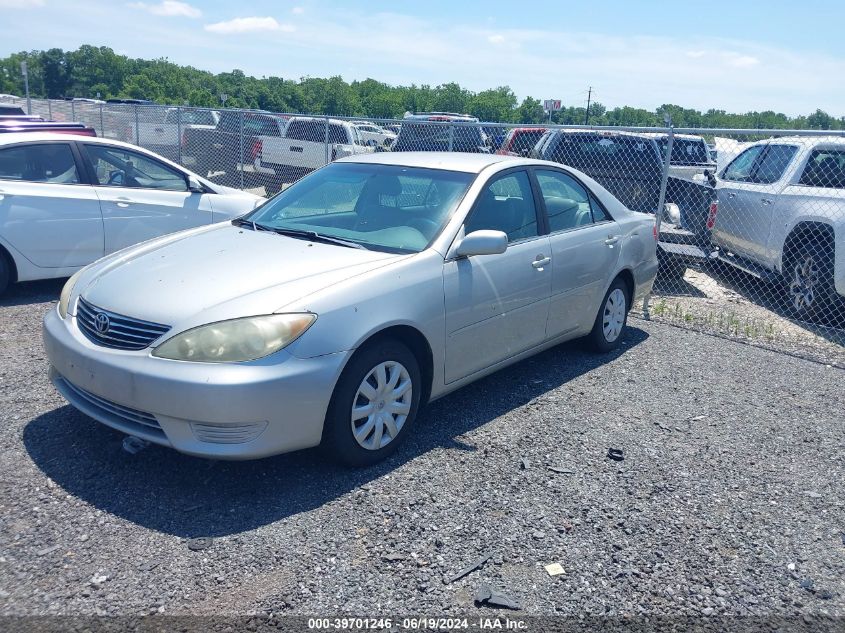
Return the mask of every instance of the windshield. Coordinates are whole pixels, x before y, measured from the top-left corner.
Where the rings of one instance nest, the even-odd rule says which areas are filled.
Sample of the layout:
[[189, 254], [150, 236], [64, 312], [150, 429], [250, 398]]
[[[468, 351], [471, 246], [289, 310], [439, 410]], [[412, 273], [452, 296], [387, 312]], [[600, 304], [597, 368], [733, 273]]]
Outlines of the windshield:
[[244, 218], [262, 228], [277, 230], [307, 231], [360, 244], [369, 249], [400, 253], [415, 253], [425, 249], [446, 223], [476, 175], [466, 173], [432, 169], [372, 164], [332, 163], [299, 181]]

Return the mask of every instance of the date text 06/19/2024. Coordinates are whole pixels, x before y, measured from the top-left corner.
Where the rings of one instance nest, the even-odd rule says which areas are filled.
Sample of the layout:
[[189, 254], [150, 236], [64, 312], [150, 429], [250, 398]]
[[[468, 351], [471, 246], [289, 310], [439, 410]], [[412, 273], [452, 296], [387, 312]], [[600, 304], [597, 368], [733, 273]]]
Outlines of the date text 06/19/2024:
[[345, 617], [341, 618], [308, 618], [308, 630], [386, 631], [399, 629], [404, 630], [505, 630], [524, 631], [528, 629], [527, 624], [524, 620], [505, 617], [449, 618], [423, 617], [390, 618], [378, 618]]

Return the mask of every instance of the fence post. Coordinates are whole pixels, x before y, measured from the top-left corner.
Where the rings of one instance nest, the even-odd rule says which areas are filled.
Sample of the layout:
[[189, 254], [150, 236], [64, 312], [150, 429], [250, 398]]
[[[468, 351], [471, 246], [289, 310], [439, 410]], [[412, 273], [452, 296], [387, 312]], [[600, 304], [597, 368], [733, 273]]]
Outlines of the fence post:
[[240, 172], [239, 180], [240, 184], [240, 189], [244, 190], [244, 111], [241, 109], [239, 119], [239, 159], [238, 163], [235, 163], [240, 165], [239, 173]]
[[[668, 122], [668, 137], [666, 149], [666, 153], [664, 157], [658, 203], [658, 207], [655, 211], [655, 221], [658, 240], [657, 248], [660, 249], [659, 242], [660, 230], [664, 208], [666, 192], [674, 138], [674, 128], [669, 117]], [[643, 303], [643, 316], [646, 320], [650, 320], [650, 312], [649, 307], [651, 292], [645, 296]]]
[[76, 121], [75, 108], [75, 102], [71, 100], [71, 119], [72, 121]]
[[104, 123], [103, 104], [99, 104], [99, 108], [100, 130], [100, 134], [103, 138], [106, 136]]
[[182, 165], [182, 140], [181, 117], [181, 107], [177, 107], [177, 140], [176, 138], [178, 157], [178, 164]]
[[454, 141], [454, 126], [451, 122], [449, 125], [448, 147], [448, 151], [451, 152], [453, 151]]
[[47, 100], [48, 106], [48, 116], [49, 120], [53, 120], [52, 109], [52, 101], [53, 100], [49, 99]]
[[140, 146], [139, 137], [139, 106], [134, 104], [135, 126], [135, 144]]
[[329, 144], [329, 118], [327, 115], [325, 118], [324, 142], [325, 146], [325, 162], [327, 165], [330, 161]]

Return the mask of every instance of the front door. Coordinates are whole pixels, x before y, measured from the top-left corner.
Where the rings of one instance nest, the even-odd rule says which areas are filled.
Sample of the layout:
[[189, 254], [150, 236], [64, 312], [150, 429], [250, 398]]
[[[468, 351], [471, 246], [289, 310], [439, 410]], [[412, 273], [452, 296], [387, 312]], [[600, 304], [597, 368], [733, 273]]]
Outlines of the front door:
[[796, 146], [773, 144], [751, 147], [737, 157], [724, 171], [718, 186], [719, 209], [714, 234], [715, 242], [736, 254], [762, 264], [768, 264], [767, 247], [778, 196], [783, 187], [780, 181], [797, 150]]
[[464, 225], [464, 234], [483, 229], [504, 231], [510, 240], [507, 250], [501, 254], [468, 257], [447, 261], [444, 268], [444, 284], [447, 338], [445, 376], [448, 384], [516, 355], [545, 341], [551, 283], [551, 261], [548, 237], [540, 234], [533, 195], [527, 171], [519, 170], [496, 176], [484, 189]]
[[141, 153], [119, 147], [104, 145], [86, 144], [85, 148], [93, 166], [96, 185], [94, 189], [101, 202], [105, 236], [105, 250], [107, 254], [152, 238], [211, 223], [213, 218], [210, 194], [189, 191], [185, 175], [171, 166]]

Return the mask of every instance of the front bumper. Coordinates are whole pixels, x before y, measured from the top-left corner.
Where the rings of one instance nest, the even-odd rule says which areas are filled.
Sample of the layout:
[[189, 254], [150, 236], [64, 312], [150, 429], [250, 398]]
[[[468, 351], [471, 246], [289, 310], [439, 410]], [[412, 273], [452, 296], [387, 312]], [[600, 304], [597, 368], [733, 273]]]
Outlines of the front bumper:
[[193, 363], [153, 358], [148, 349], [137, 352], [110, 349], [93, 344], [80, 333], [72, 316], [62, 321], [56, 310], [50, 310], [44, 319], [43, 332], [44, 346], [51, 365], [51, 380], [61, 394], [75, 407], [100, 422], [124, 432], [187, 454], [222, 459], [252, 459], [319, 445], [328, 403], [349, 351], [302, 360], [284, 351], [251, 363], [229, 364]]

